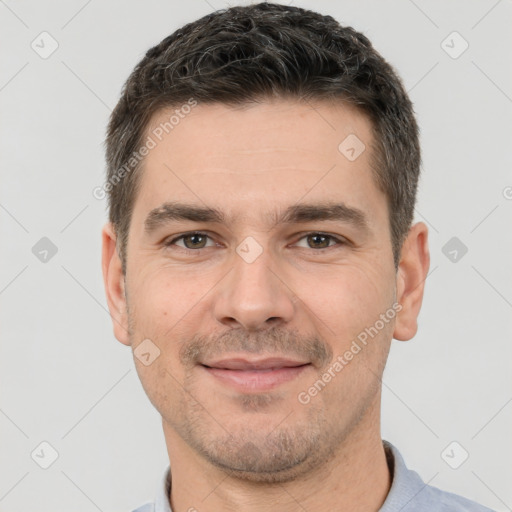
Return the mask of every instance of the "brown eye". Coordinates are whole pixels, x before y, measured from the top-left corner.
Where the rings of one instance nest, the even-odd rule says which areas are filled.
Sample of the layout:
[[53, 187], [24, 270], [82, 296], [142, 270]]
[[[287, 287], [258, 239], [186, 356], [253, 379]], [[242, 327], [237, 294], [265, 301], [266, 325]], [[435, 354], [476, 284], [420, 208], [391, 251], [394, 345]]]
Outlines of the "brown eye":
[[329, 247], [329, 243], [332, 238], [328, 236], [319, 234], [311, 234], [313, 235], [308, 235], [307, 240], [308, 238], [308, 243], [314, 247], [312, 248], [324, 248]]
[[[173, 239], [165, 244], [167, 246], [177, 245], [182, 248], [191, 250], [198, 249], [202, 249], [207, 247], [206, 244], [209, 238], [207, 234], [199, 232], [194, 232], [192, 233], [187, 233]], [[183, 241], [183, 245], [176, 244], [179, 241]]]
[[343, 245], [344, 241], [331, 235], [320, 233], [314, 232], [316, 233], [310, 233], [300, 239], [301, 240], [306, 240], [307, 246], [306, 248], [315, 249], [325, 249], [337, 245]]
[[[200, 234], [190, 234], [192, 235], [187, 235], [183, 237], [183, 240], [186, 247], [191, 249], [198, 248], [204, 248], [207, 237]], [[188, 242], [190, 242], [190, 246], [189, 246]]]

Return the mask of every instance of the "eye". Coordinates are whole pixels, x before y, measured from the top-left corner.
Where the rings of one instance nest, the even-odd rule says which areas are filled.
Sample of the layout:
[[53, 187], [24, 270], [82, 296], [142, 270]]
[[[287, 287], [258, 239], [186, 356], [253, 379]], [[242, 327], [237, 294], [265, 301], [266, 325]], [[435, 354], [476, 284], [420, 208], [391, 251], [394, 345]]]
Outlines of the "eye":
[[[210, 237], [205, 233], [201, 232], [189, 232], [191, 233], [186, 233], [165, 242], [165, 246], [177, 245], [177, 246], [187, 250], [195, 250], [202, 249], [207, 247], [205, 244]], [[180, 245], [175, 242], [182, 241], [184, 245]], [[212, 242], [213, 246], [215, 244]]]
[[334, 241], [336, 246], [336, 242], [340, 245], [345, 245], [346, 243], [345, 239], [335, 237], [332, 235], [326, 234], [319, 232], [313, 232], [303, 236], [300, 240], [305, 240], [308, 245], [306, 248], [319, 249], [324, 249], [332, 247], [330, 244], [330, 242]]
[[[166, 247], [173, 246], [179, 247], [186, 251], [197, 251], [208, 247], [215, 246], [209, 235], [203, 232], [194, 231], [194, 232], [185, 233], [163, 243]], [[335, 237], [335, 236], [319, 232], [311, 232], [300, 238], [296, 245], [298, 245], [300, 241], [305, 240], [307, 245], [301, 247], [308, 249], [327, 249], [336, 246], [346, 245], [347, 241], [341, 237]], [[209, 238], [211, 243], [207, 245]]]

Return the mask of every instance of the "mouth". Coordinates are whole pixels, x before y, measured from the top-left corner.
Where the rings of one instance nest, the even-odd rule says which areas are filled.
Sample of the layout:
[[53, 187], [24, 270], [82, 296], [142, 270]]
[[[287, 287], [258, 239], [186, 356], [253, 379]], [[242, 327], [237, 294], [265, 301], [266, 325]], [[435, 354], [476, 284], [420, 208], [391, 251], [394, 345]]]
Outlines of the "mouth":
[[261, 359], [249, 359], [238, 357], [203, 363], [199, 364], [206, 372], [220, 383], [231, 387], [241, 392], [261, 392], [270, 390], [278, 386], [295, 379], [303, 372], [312, 366], [310, 362], [278, 357]]

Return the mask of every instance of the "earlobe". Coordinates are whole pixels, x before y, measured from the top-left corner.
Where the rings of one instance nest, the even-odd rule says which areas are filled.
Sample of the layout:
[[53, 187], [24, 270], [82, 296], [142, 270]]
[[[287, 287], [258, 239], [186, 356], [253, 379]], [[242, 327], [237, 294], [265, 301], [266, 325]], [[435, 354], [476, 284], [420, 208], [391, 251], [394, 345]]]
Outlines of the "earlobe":
[[403, 306], [397, 317], [393, 337], [401, 341], [406, 341], [414, 337], [417, 331], [417, 318], [420, 311], [423, 298], [425, 282], [430, 264], [430, 257], [428, 245], [428, 228], [422, 221], [411, 227], [402, 248], [401, 257], [397, 274], [397, 301]]
[[130, 345], [128, 326], [127, 304], [126, 303], [124, 277], [122, 270], [122, 264], [116, 246], [116, 237], [115, 232], [111, 223], [107, 223], [102, 230], [102, 267], [105, 290], [109, 309], [113, 324], [114, 335], [120, 342], [126, 345]]

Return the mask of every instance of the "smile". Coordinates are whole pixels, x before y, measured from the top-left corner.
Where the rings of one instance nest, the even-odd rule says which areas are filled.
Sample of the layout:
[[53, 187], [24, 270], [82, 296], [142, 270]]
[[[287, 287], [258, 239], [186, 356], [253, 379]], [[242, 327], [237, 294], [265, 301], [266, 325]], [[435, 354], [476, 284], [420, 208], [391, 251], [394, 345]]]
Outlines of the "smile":
[[299, 375], [312, 366], [311, 363], [280, 358], [269, 358], [262, 360], [255, 360], [251, 361], [243, 358], [233, 358], [200, 365], [211, 376], [225, 385], [232, 387], [241, 392], [262, 392], [270, 390], [285, 383], [293, 380]]

